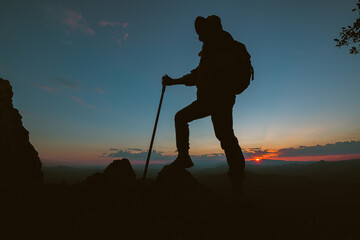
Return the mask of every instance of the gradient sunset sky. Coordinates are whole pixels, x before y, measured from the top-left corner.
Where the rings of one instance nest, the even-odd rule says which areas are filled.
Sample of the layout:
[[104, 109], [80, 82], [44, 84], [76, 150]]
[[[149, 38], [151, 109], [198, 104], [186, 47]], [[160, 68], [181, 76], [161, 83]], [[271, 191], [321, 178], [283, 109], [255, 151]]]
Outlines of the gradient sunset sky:
[[[196, 67], [199, 61], [198, 53], [202, 47], [193, 28], [196, 16], [217, 15], [221, 17], [223, 26], [236, 39], [246, 44], [255, 70], [255, 79], [244, 93], [238, 96], [234, 109], [234, 129], [247, 158], [252, 159], [258, 158], [310, 160], [360, 158], [360, 55], [350, 55], [347, 48], [336, 48], [333, 39], [338, 37], [341, 27], [352, 24], [357, 16], [352, 12], [357, 0], [285, 0], [183, 1], [158, 0], [150, 1], [90, 1], [34, 1], [0, 0], [0, 77], [10, 81], [14, 92], [13, 103], [23, 117], [23, 124], [30, 133], [30, 140], [39, 153], [44, 164], [61, 164], [74, 165], [107, 163], [114, 157], [131, 157], [134, 161], [143, 159], [150, 140], [161, 91], [161, 75], [168, 74], [173, 77], [180, 77]], [[151, 159], [158, 160], [170, 160], [175, 153], [174, 114], [196, 99], [196, 87], [174, 86], [167, 88], [164, 100], [154, 147], [157, 152]], [[206, 118], [190, 123], [191, 155], [203, 155], [204, 159], [223, 158], [222, 150], [214, 134], [210, 119]]]

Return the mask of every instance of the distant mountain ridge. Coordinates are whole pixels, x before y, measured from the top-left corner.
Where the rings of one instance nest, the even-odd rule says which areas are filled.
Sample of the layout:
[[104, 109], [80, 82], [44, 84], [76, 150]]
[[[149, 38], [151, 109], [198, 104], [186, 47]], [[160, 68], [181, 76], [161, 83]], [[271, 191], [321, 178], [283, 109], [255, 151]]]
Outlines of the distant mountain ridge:
[[[330, 176], [333, 174], [337, 173], [357, 175], [360, 170], [360, 159], [337, 161], [290, 161], [278, 160], [264, 159], [259, 162], [253, 161], [246, 161], [246, 171], [257, 173], [286, 175], [290, 176], [299, 175], [313, 177], [319, 177], [325, 175]], [[43, 169], [45, 177], [45, 182], [61, 182], [63, 181], [71, 183], [79, 182], [83, 180], [88, 176], [104, 170], [106, 166], [88, 167], [55, 166], [51, 167], [47, 166], [43, 166]], [[227, 171], [227, 166], [225, 162], [214, 164], [209, 167], [202, 168], [195, 160], [195, 167], [188, 170], [193, 174], [204, 175], [210, 175], [224, 173]], [[150, 165], [148, 174], [150, 178], [154, 178], [165, 164], [153, 164], [155, 165]], [[145, 166], [141, 165], [133, 165], [134, 170], [136, 171], [138, 176], [140, 176]]]

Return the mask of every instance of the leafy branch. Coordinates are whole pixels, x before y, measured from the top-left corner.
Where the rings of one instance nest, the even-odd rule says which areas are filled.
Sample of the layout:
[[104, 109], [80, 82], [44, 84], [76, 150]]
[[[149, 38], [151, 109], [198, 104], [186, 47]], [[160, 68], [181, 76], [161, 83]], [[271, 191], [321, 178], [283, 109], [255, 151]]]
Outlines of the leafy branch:
[[342, 30], [339, 35], [340, 35], [340, 39], [334, 39], [334, 40], [337, 44], [336, 43], [336, 47], [347, 46], [351, 45], [350, 54], [358, 54], [360, 50], [360, 0], [359, 1], [356, 5], [357, 7], [352, 10], [352, 12], [357, 12], [359, 16], [355, 21], [352, 26], [342, 27]]

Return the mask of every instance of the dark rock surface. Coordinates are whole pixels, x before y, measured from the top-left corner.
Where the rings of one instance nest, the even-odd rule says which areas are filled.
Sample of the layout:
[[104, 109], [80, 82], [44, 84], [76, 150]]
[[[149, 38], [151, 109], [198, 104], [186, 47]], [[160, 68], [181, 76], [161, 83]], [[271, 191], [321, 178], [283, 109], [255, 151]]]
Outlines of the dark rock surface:
[[148, 190], [150, 191], [146, 208], [151, 216], [158, 218], [164, 230], [162, 239], [227, 239], [240, 238], [245, 233], [239, 234], [237, 224], [241, 224], [241, 215], [238, 210], [224, 203], [222, 200], [218, 199], [212, 191], [197, 181], [189, 172], [184, 169], [170, 166], [165, 166], [159, 174], [154, 185]]
[[13, 95], [12, 88], [9, 81], [0, 78], [0, 172], [0, 190], [1, 194], [0, 201], [0, 209], [2, 220], [6, 220], [3, 226], [2, 236], [7, 231], [13, 233], [20, 232], [17, 226], [21, 226], [24, 231], [26, 225], [31, 226], [27, 223], [34, 220], [38, 211], [39, 198], [41, 194], [40, 190], [43, 182], [43, 174], [41, 170], [41, 162], [38, 156], [38, 152], [34, 148], [29, 140], [29, 132], [23, 127], [21, 117], [18, 110], [13, 107], [12, 100]]
[[29, 132], [23, 127], [19, 111], [13, 107], [12, 100], [13, 92], [9, 81], [0, 78], [0, 150], [1, 154], [0, 161], [0, 185], [7, 188], [11, 187], [13, 191], [30, 191], [35, 188], [36, 188], [42, 183], [43, 175], [41, 169], [41, 162], [36, 151], [29, 140]]

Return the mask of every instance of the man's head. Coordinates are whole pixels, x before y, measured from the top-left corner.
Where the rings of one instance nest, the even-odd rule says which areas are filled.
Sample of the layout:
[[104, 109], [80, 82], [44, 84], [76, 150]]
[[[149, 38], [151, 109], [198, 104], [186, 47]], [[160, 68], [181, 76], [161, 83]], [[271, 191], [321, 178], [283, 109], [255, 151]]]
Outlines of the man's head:
[[195, 28], [196, 32], [199, 36], [199, 40], [201, 41], [205, 41], [218, 32], [222, 30], [221, 20], [218, 16], [214, 15], [211, 15], [206, 18], [199, 16], [196, 18], [195, 23]]
[[223, 30], [220, 17], [219, 17], [215, 15], [211, 15], [206, 18], [206, 21], [210, 27], [213, 31], [218, 31]]

